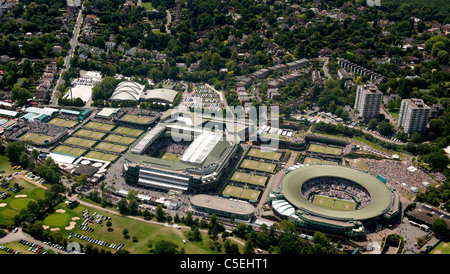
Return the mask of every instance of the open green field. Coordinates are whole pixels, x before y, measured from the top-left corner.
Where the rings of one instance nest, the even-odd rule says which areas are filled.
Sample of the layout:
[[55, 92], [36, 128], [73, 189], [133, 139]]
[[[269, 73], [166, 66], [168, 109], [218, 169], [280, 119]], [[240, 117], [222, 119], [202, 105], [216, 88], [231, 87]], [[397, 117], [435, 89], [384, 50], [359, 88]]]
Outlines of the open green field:
[[130, 122], [134, 122], [137, 123], [146, 124], [150, 122], [153, 118], [154, 117], [146, 116], [142, 116], [136, 115], [126, 114], [119, 119], [121, 120]]
[[302, 164], [332, 164], [336, 165], [338, 164], [337, 162], [325, 160], [316, 158], [306, 157], [305, 158]]
[[39, 187], [20, 178], [15, 178], [10, 181], [10, 188], [16, 183], [25, 188], [20, 191], [16, 193], [9, 190], [9, 186], [7, 189], [0, 188], [1, 191], [9, 193], [11, 196], [5, 199], [0, 199], [0, 225], [5, 226], [14, 224], [14, 216], [20, 213], [23, 208], [26, 208], [27, 204], [31, 201], [36, 201], [44, 198], [45, 193], [44, 189]]
[[112, 142], [114, 142], [122, 144], [129, 145], [133, 143], [136, 139], [134, 138], [117, 135], [113, 134], [109, 134], [104, 140]]
[[121, 153], [127, 150], [128, 148], [127, 146], [112, 144], [114, 143], [103, 142], [101, 142], [94, 148], [107, 151], [109, 151]]
[[118, 133], [132, 136], [137, 137], [141, 135], [144, 131], [142, 130], [129, 128], [127, 127], [123, 127], [119, 126], [113, 131], [116, 133]]
[[44, 143], [45, 141], [49, 141], [53, 139], [53, 137], [48, 135], [32, 133], [30, 132], [28, 132], [26, 133], [19, 138], [22, 140], [27, 140], [31, 141], [35, 143]]
[[97, 141], [92, 140], [88, 140], [75, 137], [71, 137], [66, 140], [63, 142], [70, 144], [77, 145], [89, 148], [93, 147]]
[[73, 135], [78, 136], [88, 137], [89, 138], [96, 139], [98, 140], [103, 138], [106, 134], [106, 133], [101, 132], [97, 132], [85, 129], [79, 129], [81, 130], [77, 130]]
[[353, 201], [346, 200], [335, 198], [319, 195], [315, 195], [314, 197], [313, 204], [314, 204], [321, 207], [334, 210], [345, 211], [355, 210], [357, 204]]
[[310, 144], [308, 148], [308, 151], [320, 153], [327, 154], [335, 155], [339, 155], [342, 153], [342, 149], [333, 147], [325, 146], [314, 144]]
[[450, 254], [450, 243], [442, 241], [429, 253], [431, 254]]
[[231, 180], [239, 182], [251, 184], [255, 185], [264, 186], [268, 178], [266, 176], [254, 175], [253, 175], [249, 173], [245, 173], [236, 171], [231, 178]]
[[50, 124], [64, 127], [69, 128], [71, 128], [78, 124], [78, 121], [69, 120], [58, 118], [54, 118], [47, 123]]
[[245, 159], [241, 164], [240, 167], [244, 168], [249, 169], [257, 170], [267, 172], [272, 172], [275, 170], [276, 166], [276, 164], [275, 164], [260, 162], [252, 160]]
[[[55, 208], [55, 211], [45, 217], [43, 224], [49, 226], [49, 229], [59, 228], [61, 235], [65, 238], [69, 237], [70, 232], [77, 233], [91, 237], [98, 240], [116, 244], [123, 243], [126, 250], [130, 251], [131, 254], [149, 254], [149, 248], [147, 244], [156, 242], [163, 239], [174, 243], [178, 245], [180, 249], [184, 247], [186, 254], [218, 254], [223, 253], [223, 247], [221, 252], [216, 251], [209, 248], [211, 241], [206, 233], [202, 233], [203, 242], [189, 242], [185, 233], [189, 230], [183, 229], [179, 230], [174, 227], [157, 224], [142, 220], [137, 220], [118, 215], [99, 208], [94, 208], [81, 204], [73, 209], [66, 208], [62, 203]], [[83, 222], [82, 213], [84, 209], [88, 209], [91, 216], [95, 212], [102, 215], [111, 217], [111, 231], [109, 231], [105, 220], [101, 224], [93, 223], [89, 223], [89, 227], [93, 228], [94, 232], [83, 231], [77, 227]], [[69, 241], [77, 242], [84, 245], [88, 245], [88, 242], [72, 235], [72, 237]], [[117, 250], [91, 243], [90, 244], [94, 247], [115, 253]], [[122, 233], [124, 229], [128, 229], [130, 238], [126, 239]], [[133, 237], [136, 237], [137, 242], [133, 242]], [[70, 222], [75, 222], [72, 227]], [[182, 242], [186, 239], [186, 245]]]
[[151, 2], [142, 2], [141, 5], [143, 7], [147, 10], [152, 10], [155, 8], [153, 7]]
[[103, 153], [95, 151], [89, 151], [85, 156], [85, 157], [95, 159], [112, 162], [118, 158], [118, 156], [113, 154]]
[[252, 148], [248, 153], [249, 156], [261, 158], [278, 161], [281, 158], [282, 154], [282, 153], [270, 151], [265, 151], [258, 149]]
[[258, 200], [259, 194], [260, 196], [261, 191], [254, 190], [237, 186], [227, 185], [221, 194], [224, 196], [229, 196], [243, 199], [247, 200], [251, 200], [255, 201]]
[[87, 150], [86, 149], [76, 148], [68, 146], [62, 145], [60, 145], [54, 149], [53, 148], [53, 152], [57, 152], [67, 154], [76, 156], [80, 156], [84, 154]]
[[84, 124], [84, 128], [89, 128], [101, 130], [105, 131], [109, 131], [113, 129], [115, 126], [116, 125], [106, 124], [91, 121], [85, 125]]

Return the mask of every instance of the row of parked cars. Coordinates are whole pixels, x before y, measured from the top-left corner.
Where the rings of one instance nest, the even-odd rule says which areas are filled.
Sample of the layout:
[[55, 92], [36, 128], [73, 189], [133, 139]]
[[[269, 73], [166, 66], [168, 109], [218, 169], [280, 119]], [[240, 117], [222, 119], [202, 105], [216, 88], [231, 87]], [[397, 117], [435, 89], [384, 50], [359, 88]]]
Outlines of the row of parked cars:
[[88, 236], [77, 233], [75, 233], [74, 236], [78, 238], [82, 239], [91, 243], [97, 244], [102, 246], [118, 250], [124, 246], [124, 244], [123, 243], [119, 243], [118, 245], [110, 243], [104, 242], [106, 241], [101, 241]]
[[34, 253], [41, 254], [47, 254], [47, 252], [42, 246], [35, 243], [30, 242], [26, 240], [21, 240], [23, 239], [19, 240], [19, 243], [29, 246], [28, 251], [30, 251]]

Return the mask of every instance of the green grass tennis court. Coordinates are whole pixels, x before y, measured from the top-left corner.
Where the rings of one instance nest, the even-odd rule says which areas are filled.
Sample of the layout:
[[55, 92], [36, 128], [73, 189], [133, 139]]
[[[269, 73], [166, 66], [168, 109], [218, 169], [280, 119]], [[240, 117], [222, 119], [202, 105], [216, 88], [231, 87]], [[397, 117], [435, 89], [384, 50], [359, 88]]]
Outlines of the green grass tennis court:
[[154, 117], [147, 116], [143, 116], [128, 114], [126, 114], [119, 119], [125, 121], [138, 123], [145, 124], [149, 123], [153, 118]]
[[144, 131], [142, 130], [119, 126], [120, 127], [118, 127], [112, 131], [116, 133], [128, 135], [136, 137], [140, 136]]
[[77, 156], [81, 156], [82, 155], [87, 151], [86, 149], [76, 148], [68, 146], [62, 145], [60, 145], [54, 149], [53, 152], [57, 152], [61, 153], [66, 154]]
[[118, 158], [118, 155], [111, 154], [94, 151], [90, 151], [83, 157], [95, 159], [112, 162]]
[[238, 182], [247, 183], [255, 185], [264, 186], [266, 182], [268, 177], [264, 176], [257, 175], [253, 175], [249, 173], [240, 172], [236, 171], [231, 178], [231, 180]]
[[131, 137], [127, 137], [113, 134], [108, 134], [110, 135], [106, 136], [104, 140], [107, 141], [118, 143], [126, 145], [129, 145], [133, 143], [136, 139]]
[[319, 195], [315, 195], [314, 197], [313, 204], [314, 204], [321, 207], [334, 210], [345, 211], [355, 210], [356, 206], [356, 204], [354, 201], [346, 200], [335, 198]]
[[62, 119], [60, 118], [54, 118], [47, 123], [50, 124], [64, 127], [69, 128], [71, 128], [78, 124], [78, 121]]
[[26, 133], [19, 138], [22, 140], [26, 140], [31, 141], [35, 143], [44, 143], [45, 141], [49, 141], [53, 139], [53, 138], [54, 137], [43, 134], [40, 134], [28, 132]]
[[97, 141], [84, 139], [79, 138], [75, 137], [71, 137], [64, 141], [64, 143], [65, 143], [82, 146], [85, 147], [90, 148], [94, 146]]
[[89, 128], [101, 130], [106, 131], [111, 131], [115, 126], [116, 125], [109, 124], [105, 124], [97, 122], [90, 121], [90, 122], [85, 125], [84, 124], [84, 128]]
[[244, 168], [249, 169], [257, 170], [265, 172], [270, 172], [270, 173], [274, 171], [276, 167], [276, 164], [262, 162], [246, 159], [241, 163], [240, 167]]
[[258, 149], [253, 148], [248, 152], [248, 156], [250, 156], [267, 159], [271, 160], [275, 160], [277, 161], [281, 158], [282, 154], [283, 153], [270, 151], [265, 151]]
[[326, 146], [315, 144], [310, 144], [308, 148], [308, 151], [320, 153], [327, 154], [336, 155], [340, 155], [342, 152], [342, 148], [339, 148]]
[[79, 136], [87, 137], [89, 138], [96, 139], [98, 140], [103, 138], [106, 134], [107, 133], [93, 131], [85, 129], [81, 129], [77, 131], [72, 135]]
[[103, 142], [101, 142], [94, 148], [107, 151], [109, 151], [121, 153], [127, 150], [128, 148], [127, 146], [112, 144], [114, 143]]
[[228, 196], [242, 199], [247, 200], [257, 201], [261, 192], [261, 191], [235, 186], [229, 185], [227, 185], [221, 194], [224, 196]]

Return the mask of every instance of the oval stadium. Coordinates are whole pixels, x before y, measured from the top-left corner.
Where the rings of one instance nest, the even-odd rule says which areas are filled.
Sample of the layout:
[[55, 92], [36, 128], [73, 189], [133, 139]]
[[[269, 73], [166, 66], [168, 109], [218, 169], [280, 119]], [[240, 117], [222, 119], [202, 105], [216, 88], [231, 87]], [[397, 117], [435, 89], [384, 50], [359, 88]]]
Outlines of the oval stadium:
[[276, 176], [282, 176], [277, 191], [272, 190], [267, 197], [275, 214], [280, 217], [292, 220], [296, 225], [305, 229], [318, 230], [336, 235], [355, 237], [355, 238], [364, 237], [368, 233], [367, 227], [375, 227], [387, 224], [393, 221], [400, 211], [400, 205], [399, 196], [395, 189], [390, 189], [382, 182], [372, 175], [347, 167], [335, 165], [313, 165], [301, 167], [286, 174], [282, 171]]

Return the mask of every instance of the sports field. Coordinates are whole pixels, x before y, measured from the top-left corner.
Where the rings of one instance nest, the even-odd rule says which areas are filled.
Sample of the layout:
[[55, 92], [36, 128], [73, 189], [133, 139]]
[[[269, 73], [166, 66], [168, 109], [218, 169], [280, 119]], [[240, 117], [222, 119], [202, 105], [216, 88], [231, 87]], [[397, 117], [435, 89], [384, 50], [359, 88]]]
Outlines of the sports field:
[[327, 154], [335, 155], [339, 155], [342, 153], [342, 149], [333, 147], [319, 145], [317, 144], [310, 144], [308, 148], [308, 151], [320, 153]]
[[179, 162], [179, 159], [181, 157], [175, 154], [170, 153], [166, 153], [162, 152], [158, 157], [159, 158], [172, 161], [177, 162]]
[[114, 143], [103, 142], [101, 142], [94, 148], [107, 151], [117, 152], [120, 153], [126, 151], [128, 147], [127, 146], [112, 144]]
[[137, 137], [141, 135], [144, 131], [143, 130], [135, 129], [124, 127], [119, 126], [113, 131], [116, 133], [124, 134]]
[[249, 173], [238, 172], [239, 171], [235, 172], [231, 178], [231, 180], [239, 182], [252, 184], [255, 185], [264, 186], [267, 180], [267, 176], [253, 175]]
[[282, 153], [270, 151], [265, 151], [258, 149], [252, 148], [248, 153], [249, 157], [250, 156], [267, 159], [271, 160], [275, 160], [277, 161], [281, 158], [282, 154]]
[[88, 137], [93, 139], [97, 139], [98, 140], [102, 138], [107, 134], [102, 132], [97, 132], [85, 129], [81, 129], [77, 131], [72, 135], [79, 136]]
[[119, 119], [125, 121], [138, 123], [145, 124], [149, 123], [153, 118], [154, 117], [144, 116], [134, 115], [128, 114], [126, 114]]
[[64, 143], [65, 143], [82, 146], [85, 147], [90, 148], [95, 145], [95, 143], [98, 141], [82, 139], [77, 137], [71, 137], [64, 141]]
[[314, 197], [313, 204], [324, 208], [341, 211], [346, 211], [355, 210], [357, 204], [353, 201], [346, 200], [335, 198], [319, 195], [315, 195]]
[[241, 164], [240, 167], [244, 168], [249, 169], [257, 170], [267, 172], [272, 172], [275, 170], [276, 166], [276, 164], [275, 164], [260, 162], [252, 160], [245, 159]]
[[251, 200], [255, 201], [259, 199], [258, 198], [261, 192], [259, 191], [246, 188], [239, 187], [237, 186], [227, 185], [224, 190], [223, 189], [222, 195], [234, 197], [243, 199], [247, 200]]
[[85, 149], [76, 148], [68, 146], [62, 145], [60, 145], [54, 149], [53, 152], [57, 152], [67, 154], [76, 156], [80, 156], [84, 154], [87, 150]]
[[91, 151], [85, 155], [86, 158], [90, 158], [95, 159], [112, 162], [113, 161], [117, 159], [119, 157], [116, 155], [105, 153], [103, 153], [95, 151]]
[[53, 137], [47, 135], [34, 133], [28, 132], [26, 133], [19, 138], [23, 140], [28, 140], [37, 143], [44, 143], [45, 141], [49, 141], [53, 139]]
[[114, 142], [122, 144], [128, 145], [134, 142], [137, 139], [130, 137], [126, 137], [118, 135], [110, 134], [104, 140], [112, 142]]
[[96, 129], [104, 131], [111, 131], [115, 126], [116, 125], [107, 124], [103, 124], [98, 122], [94, 122], [92, 121], [83, 126], [85, 127], [83, 128], [89, 128]]
[[51, 120], [47, 123], [50, 124], [60, 126], [68, 128], [71, 128], [78, 124], [78, 121], [68, 120], [59, 118], [55, 118]]
[[305, 157], [303, 164], [331, 164], [338, 165], [338, 163], [333, 161], [331, 161], [320, 159], [308, 157]]

